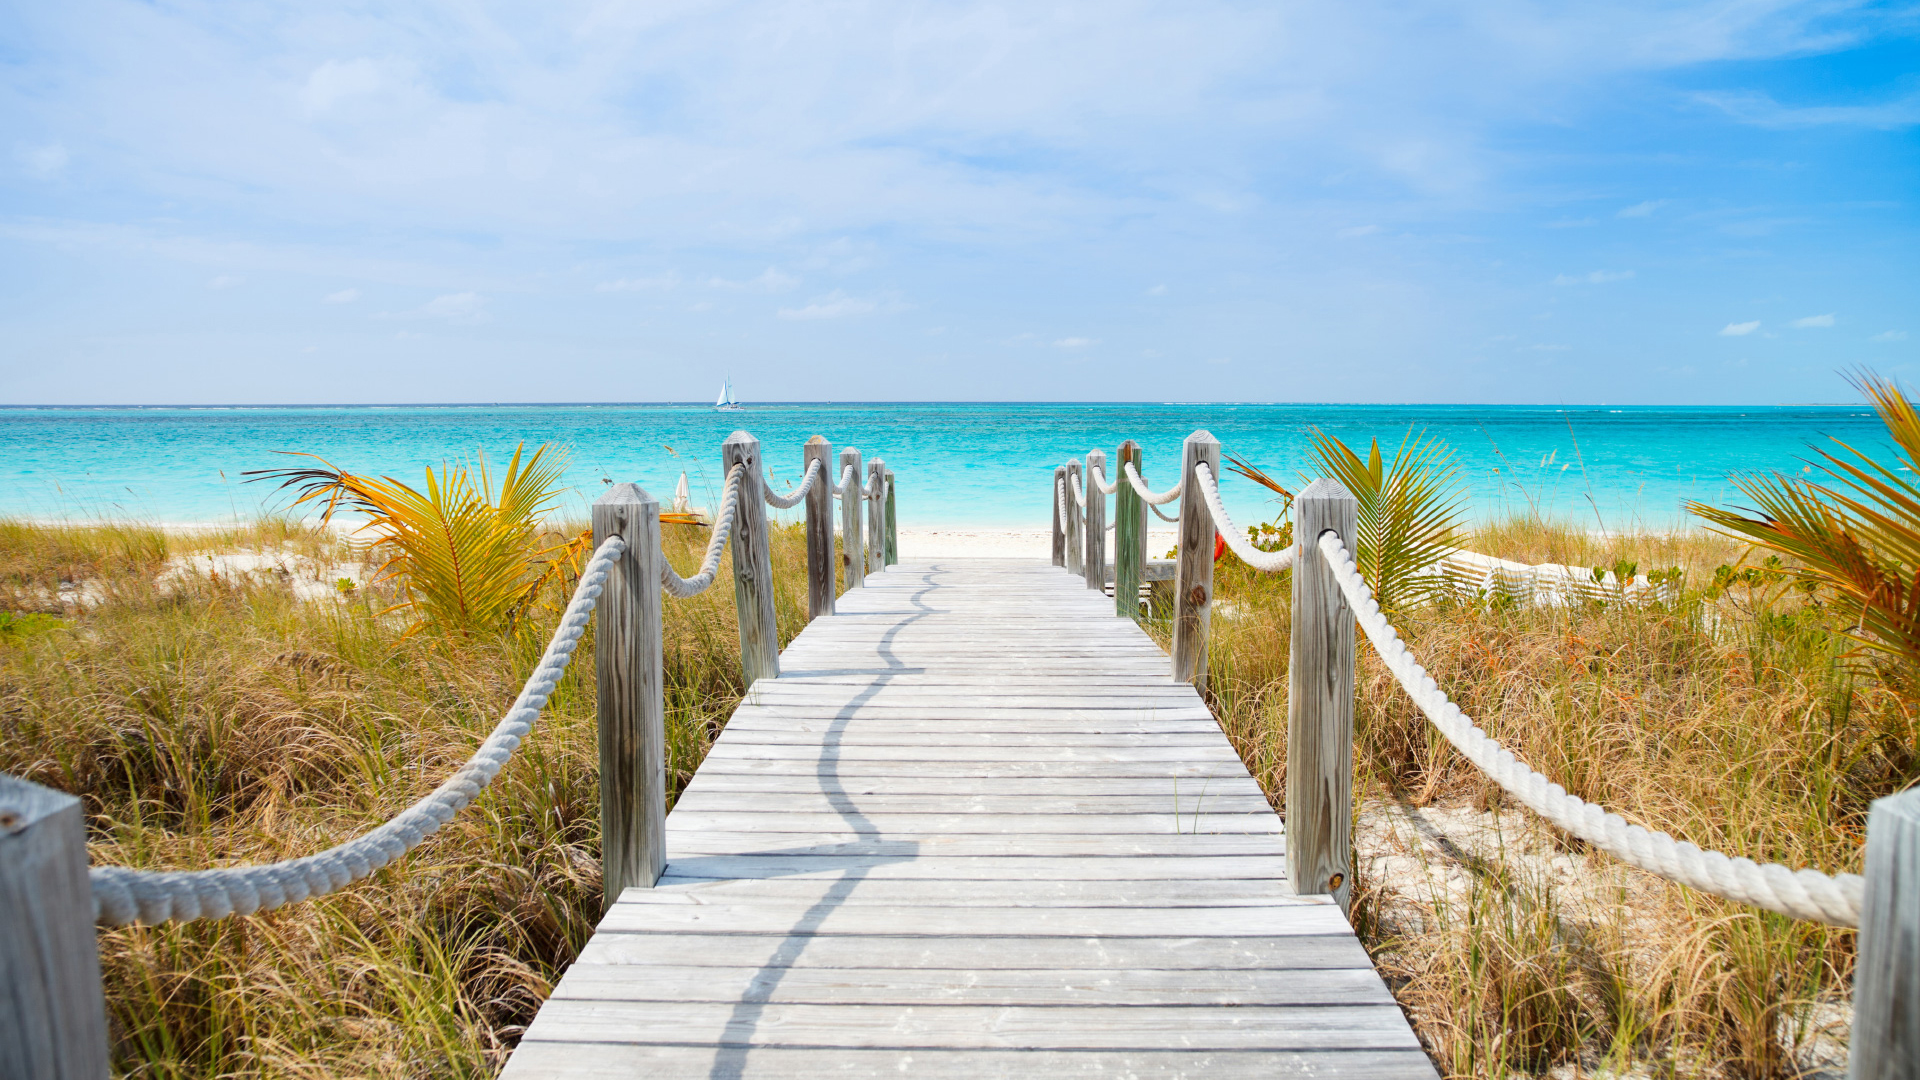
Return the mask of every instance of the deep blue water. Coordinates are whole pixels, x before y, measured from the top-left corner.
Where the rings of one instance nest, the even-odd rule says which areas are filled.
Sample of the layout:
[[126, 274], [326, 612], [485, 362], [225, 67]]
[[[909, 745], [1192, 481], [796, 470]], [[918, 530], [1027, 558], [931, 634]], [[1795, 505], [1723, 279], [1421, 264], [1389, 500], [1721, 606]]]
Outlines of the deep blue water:
[[[1886, 444], [1878, 421], [1865, 406], [1700, 407], [1394, 406], [1182, 404], [757, 404], [726, 414], [702, 405], [517, 405], [165, 408], [0, 408], [0, 515], [39, 518], [134, 518], [161, 521], [205, 521], [253, 515], [285, 504], [267, 485], [242, 483], [242, 471], [292, 465], [274, 451], [311, 451], [351, 471], [385, 473], [417, 484], [423, 466], [482, 453], [502, 464], [517, 443], [561, 442], [571, 453], [572, 512], [579, 515], [605, 479], [638, 482], [665, 501], [684, 469], [697, 502], [709, 501], [719, 479], [719, 444], [736, 427], [759, 436], [780, 480], [797, 479], [802, 445], [813, 434], [884, 457], [897, 475], [902, 525], [1035, 525], [1047, 522], [1052, 466], [1096, 446], [1109, 453], [1129, 436], [1144, 444], [1149, 483], [1171, 484], [1182, 438], [1201, 427], [1232, 451], [1289, 480], [1308, 469], [1307, 437], [1316, 426], [1361, 450], [1376, 437], [1388, 454], [1411, 429], [1441, 437], [1457, 452], [1475, 518], [1539, 508], [1590, 528], [1665, 527], [1680, 521], [1683, 500], [1733, 501], [1727, 473], [1750, 470], [1802, 471], [1809, 445], [1835, 436], [1866, 447]], [[1236, 519], [1255, 520], [1275, 513], [1263, 489], [1233, 477], [1225, 493]]]

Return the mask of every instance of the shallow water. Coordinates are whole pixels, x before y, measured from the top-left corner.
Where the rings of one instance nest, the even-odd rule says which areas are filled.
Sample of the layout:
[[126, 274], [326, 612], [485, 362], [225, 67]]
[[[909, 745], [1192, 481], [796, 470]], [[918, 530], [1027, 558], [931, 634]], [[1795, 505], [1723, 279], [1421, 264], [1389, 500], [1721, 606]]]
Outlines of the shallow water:
[[[759, 436], [780, 483], [798, 478], [802, 443], [813, 434], [884, 457], [897, 475], [902, 525], [1038, 525], [1049, 521], [1052, 466], [1096, 446], [1109, 453], [1129, 436], [1143, 443], [1149, 483], [1171, 484], [1183, 437], [1200, 427], [1285, 482], [1309, 469], [1308, 438], [1316, 427], [1360, 449], [1376, 437], [1387, 454], [1413, 429], [1441, 437], [1456, 451], [1474, 518], [1534, 510], [1595, 528], [1669, 527], [1683, 520], [1683, 500], [1736, 501], [1727, 473], [1754, 470], [1802, 471], [1811, 444], [1834, 436], [1864, 447], [1885, 445], [1882, 427], [1866, 407], [1638, 407], [903, 403], [899, 404], [769, 404], [723, 413], [704, 405], [518, 405], [154, 408], [0, 408], [0, 515], [39, 518], [132, 518], [169, 522], [221, 520], [285, 507], [286, 500], [264, 483], [245, 483], [244, 471], [296, 464], [274, 451], [313, 452], [351, 471], [383, 473], [417, 484], [423, 466], [484, 451], [492, 463], [504, 464], [516, 443], [561, 442], [571, 452], [569, 512], [580, 516], [605, 481], [635, 481], [665, 500], [684, 469], [697, 502], [710, 502], [720, 480], [719, 443], [736, 428]], [[1270, 518], [1279, 510], [1264, 489], [1229, 476], [1224, 495], [1237, 521]]]

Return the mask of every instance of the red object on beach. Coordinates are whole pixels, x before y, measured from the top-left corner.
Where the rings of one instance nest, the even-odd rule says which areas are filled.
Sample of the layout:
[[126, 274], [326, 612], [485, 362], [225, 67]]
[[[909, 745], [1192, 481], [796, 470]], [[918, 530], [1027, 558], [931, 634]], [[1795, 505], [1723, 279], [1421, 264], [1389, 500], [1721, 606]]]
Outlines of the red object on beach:
[[1213, 557], [1214, 561], [1218, 561], [1224, 555], [1227, 550], [1227, 545], [1223, 535], [1216, 531], [1216, 539]]

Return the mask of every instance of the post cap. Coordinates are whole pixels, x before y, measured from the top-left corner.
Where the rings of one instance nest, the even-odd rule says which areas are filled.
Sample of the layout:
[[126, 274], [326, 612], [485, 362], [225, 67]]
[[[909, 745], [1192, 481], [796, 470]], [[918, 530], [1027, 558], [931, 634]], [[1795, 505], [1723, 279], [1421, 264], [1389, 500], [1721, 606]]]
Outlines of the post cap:
[[594, 505], [612, 505], [650, 503], [657, 505], [657, 501], [636, 483], [624, 482], [611, 485], [603, 494], [594, 501]]

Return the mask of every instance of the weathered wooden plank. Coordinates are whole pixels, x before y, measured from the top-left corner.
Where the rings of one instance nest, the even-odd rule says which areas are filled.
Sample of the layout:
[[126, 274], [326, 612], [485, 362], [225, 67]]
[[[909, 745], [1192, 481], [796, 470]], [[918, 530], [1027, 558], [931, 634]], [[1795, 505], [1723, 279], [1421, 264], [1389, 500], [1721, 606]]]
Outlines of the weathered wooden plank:
[[710, 754], [699, 770], [704, 773], [804, 776], [832, 776], [844, 783], [871, 777], [1043, 777], [1053, 779], [1117, 777], [1190, 780], [1196, 783], [1215, 778], [1237, 778], [1247, 776], [1244, 764], [1236, 760], [1161, 762], [1061, 761], [1038, 762], [1024, 761], [881, 760], [873, 761], [807, 758], [769, 759], [739, 753], [718, 758]]
[[650, 966], [644, 979], [635, 979], [627, 965], [588, 965], [568, 983], [569, 1000], [623, 1002], [729, 1002], [747, 1000], [772, 1004], [1056, 1006], [1088, 1007], [1157, 1005], [1208, 1006], [1392, 1005], [1394, 999], [1366, 969], [1126, 971], [1108, 969], [992, 970], [925, 968], [863, 968]]
[[750, 687], [758, 680], [776, 678], [780, 672], [765, 493], [765, 476], [759, 441], [744, 431], [735, 431], [722, 445], [722, 476], [738, 464], [743, 470], [737, 491], [738, 500], [731, 539], [738, 632], [744, 684]]
[[591, 511], [596, 546], [617, 535], [624, 539], [628, 548], [612, 565], [597, 607], [595, 635], [596, 693], [601, 804], [603, 904], [608, 904], [627, 885], [650, 885], [664, 863], [663, 823], [665, 815], [664, 675], [661, 648], [661, 560], [658, 503], [635, 484], [617, 484], [596, 500]]
[[877, 1005], [858, 1007], [756, 1003], [745, 1011], [732, 1004], [575, 1000], [558, 994], [545, 1005], [525, 1037], [534, 1042], [555, 1039], [623, 1043], [685, 1043], [691, 1041], [844, 1048], [901, 1046], [959, 1048], [1085, 1049], [1186, 1049], [1199, 1041], [1213, 1047], [1240, 1049], [1414, 1049], [1418, 1046], [1396, 1005], [1242, 1006], [1225, 1009], [1130, 1007], [1078, 1007], [1063, 1016], [1060, 1009], [1025, 1007]]
[[1265, 834], [1184, 834], [1150, 835], [1027, 834], [1016, 837], [965, 835], [889, 838], [848, 825], [838, 830], [818, 833], [724, 832], [709, 830], [671, 832], [667, 841], [670, 862], [690, 855], [729, 854], [889, 856], [899, 858], [1021, 855], [1038, 860], [1083, 856], [1155, 858], [1165, 856], [1279, 855], [1284, 849], [1283, 837]]
[[836, 812], [851, 805], [863, 813], [960, 813], [1049, 815], [1064, 814], [1181, 814], [1187, 817], [1202, 810], [1217, 814], [1273, 814], [1264, 796], [1258, 793], [1229, 795], [1189, 791], [1183, 801], [1178, 794], [1164, 790], [1152, 795], [1112, 795], [1074, 796], [1042, 792], [996, 795], [974, 793], [960, 796], [913, 793], [882, 793], [860, 792], [763, 793], [745, 800], [739, 791], [704, 786], [690, 787], [677, 800], [675, 813], [724, 810], [737, 813]]
[[906, 859], [882, 855], [867, 856], [766, 854], [720, 855], [675, 854], [669, 861], [667, 875], [678, 880], [723, 879], [732, 882], [781, 877], [858, 875], [862, 881], [964, 881], [977, 883], [997, 881], [1029, 882], [1041, 871], [1054, 882], [1082, 881], [1103, 882], [1172, 881], [1204, 887], [1223, 881], [1284, 881], [1284, 857], [1277, 851], [1273, 854], [1200, 856], [1163, 855], [1150, 858], [1100, 855], [1053, 856], [1040, 868], [1032, 856], [1013, 855], [952, 856], [929, 854]]
[[815, 435], [804, 446], [804, 460], [810, 464], [817, 461], [820, 472], [805, 501], [805, 528], [808, 574], [808, 616], [810, 620], [835, 614], [836, 578], [833, 532], [833, 488], [838, 473], [831, 445], [823, 436]]
[[609, 931], [597, 934], [582, 952], [579, 964], [684, 965], [837, 968], [925, 968], [937, 949], [966, 959], [965, 971], [1031, 970], [1206, 971], [1370, 969], [1369, 957], [1352, 934], [1217, 937], [1147, 936], [1129, 938], [1035, 937], [1010, 948], [1007, 935], [978, 936], [948, 935], [936, 939], [898, 935], [820, 936], [807, 939], [797, 953], [786, 933], [760, 935], [627, 933]]
[[1244, 1051], [1220, 1050], [1132, 1051], [955, 1050], [921, 1047], [890, 1049], [683, 1046], [598, 1043], [563, 1044], [561, 1053], [536, 1040], [522, 1044], [528, 1051], [510, 1061], [504, 1076], [512, 1080], [545, 1080], [562, 1077], [589, 1080], [629, 1080], [633, 1077], [727, 1077], [786, 1080], [896, 1080], [903, 1075], [932, 1080], [1028, 1080], [1033, 1077], [1128, 1078], [1132, 1080], [1273, 1080], [1290, 1077], [1311, 1077], [1317, 1080], [1404, 1080], [1436, 1076], [1424, 1054], [1416, 1050]]
[[671, 816], [675, 830], [751, 831], [768, 835], [823, 832], [839, 827], [870, 828], [882, 833], [909, 833], [929, 839], [951, 835], [1018, 836], [1032, 830], [1056, 834], [1205, 835], [1232, 834], [1279, 834], [1280, 819], [1264, 806], [1254, 813], [1212, 813], [1204, 807], [1192, 813], [1175, 813], [1171, 808], [1159, 813], [996, 814], [988, 812], [948, 814], [902, 813], [864, 807], [851, 800], [843, 811], [814, 813], [794, 811], [771, 813], [748, 810], [712, 811], [676, 807]]
[[1288, 762], [1287, 815], [1296, 839], [1290, 854], [1290, 870], [1302, 891], [1334, 895], [1345, 909], [1351, 896], [1352, 751], [1354, 711], [1354, 617], [1315, 542], [1324, 531], [1333, 530], [1349, 548], [1355, 543], [1357, 500], [1335, 481], [1323, 478], [1307, 486], [1295, 499], [1296, 535], [1303, 540], [1292, 576], [1294, 630], [1290, 639], [1288, 702]]
[[1165, 776], [1079, 777], [1041, 776], [851, 776], [834, 773], [823, 776], [816, 771], [762, 774], [731, 773], [701, 769], [681, 796], [708, 791], [724, 791], [744, 795], [752, 793], [831, 793], [837, 795], [883, 794], [950, 798], [1018, 796], [1064, 798], [1168, 798], [1190, 803], [1196, 798], [1264, 796], [1258, 785], [1248, 776], [1203, 778], [1197, 781]]
[[671, 869], [656, 885], [656, 891], [679, 891], [711, 901], [792, 903], [830, 901], [837, 905], [924, 906], [928, 907], [987, 906], [1004, 908], [1114, 906], [1168, 909], [1168, 918], [1179, 918], [1184, 909], [1198, 907], [1214, 908], [1300, 902], [1284, 884], [1284, 879], [1129, 880], [1073, 878], [982, 881], [970, 878], [896, 880], [867, 878], [865, 874], [791, 875], [742, 881], [673, 876]]
[[97, 1080], [109, 1074], [109, 1043], [88, 873], [85, 815], [79, 798], [0, 773], [0, 1037], [0, 1076], [36, 1080]]

